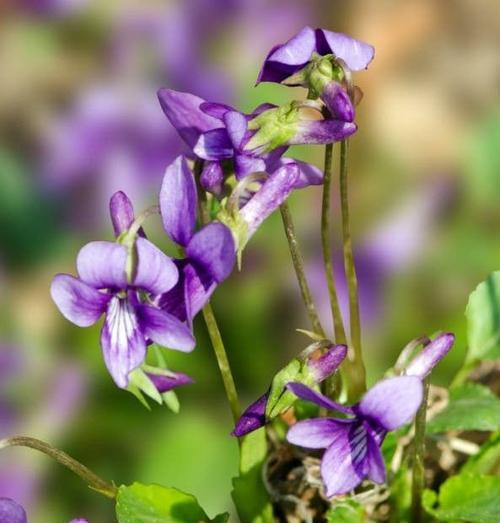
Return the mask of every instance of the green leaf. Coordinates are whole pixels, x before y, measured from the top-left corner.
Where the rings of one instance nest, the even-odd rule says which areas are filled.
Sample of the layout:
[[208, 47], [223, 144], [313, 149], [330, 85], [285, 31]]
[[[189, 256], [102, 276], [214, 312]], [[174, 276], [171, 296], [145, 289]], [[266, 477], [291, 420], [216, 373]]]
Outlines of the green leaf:
[[468, 334], [468, 341], [469, 347], [466, 359], [466, 363], [482, 360], [500, 359], [500, 270], [493, 273], [472, 292], [470, 296], [466, 311]]
[[266, 488], [265, 488], [262, 477], [262, 467], [267, 455], [267, 443], [265, 429], [262, 428], [247, 435], [240, 440], [240, 475], [233, 479], [233, 486], [232, 497], [236, 507], [240, 519], [242, 523], [274, 523], [273, 511]]
[[266, 417], [271, 420], [293, 405], [298, 398], [291, 392], [286, 389], [286, 385], [291, 382], [300, 382], [310, 386], [314, 385], [315, 381], [306, 363], [297, 359], [294, 359], [274, 376], [266, 406]]
[[366, 520], [365, 512], [362, 505], [355, 501], [349, 499], [337, 503], [326, 513], [327, 523], [364, 523]]
[[488, 474], [500, 474], [500, 432], [496, 432], [482, 445], [478, 454], [471, 456], [461, 469], [461, 473]]
[[439, 497], [434, 491], [424, 490], [423, 505], [426, 511], [439, 521], [452, 522], [465, 521], [471, 523], [498, 523], [500, 512], [500, 477], [483, 475], [463, 474], [448, 479], [440, 488]]
[[118, 491], [116, 507], [116, 512], [119, 523], [224, 523], [228, 521], [229, 514], [222, 514], [211, 520], [198, 503], [195, 497], [173, 488], [156, 485], [146, 485], [135, 483], [130, 486], [121, 486]]
[[451, 390], [449, 403], [445, 409], [439, 413], [428, 423], [427, 432], [432, 433], [444, 432], [450, 430], [465, 430], [494, 431], [500, 429], [500, 400], [487, 388], [481, 385], [472, 383], [468, 383]]

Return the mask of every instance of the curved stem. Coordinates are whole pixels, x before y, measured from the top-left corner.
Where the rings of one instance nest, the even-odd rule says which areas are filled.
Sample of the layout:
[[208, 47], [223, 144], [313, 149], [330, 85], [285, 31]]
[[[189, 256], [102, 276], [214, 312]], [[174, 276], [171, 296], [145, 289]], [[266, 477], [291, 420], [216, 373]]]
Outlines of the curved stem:
[[357, 400], [361, 394], [366, 391], [366, 373], [362, 357], [361, 340], [361, 331], [358, 292], [358, 283], [355, 269], [350, 228], [348, 193], [348, 175], [347, 171], [348, 149], [348, 140], [342, 140], [340, 147], [340, 188], [342, 223], [343, 250], [345, 271], [348, 285], [349, 295], [350, 336], [353, 349], [353, 357], [348, 361], [346, 366], [349, 370], [348, 395], [350, 400]]
[[[204, 319], [216, 358], [233, 418], [235, 422], [239, 419], [241, 411], [236, 387], [227, 355], [220, 331], [212, 308], [209, 301], [202, 309]], [[199, 182], [200, 175], [203, 169], [203, 160], [196, 160], [194, 167], [194, 174], [197, 186], [200, 220], [202, 225], [209, 223], [210, 219], [210, 215], [207, 206], [206, 194]]]
[[323, 258], [327, 282], [335, 339], [336, 343], [345, 344], [347, 340], [337, 295], [334, 274], [331, 244], [330, 239], [331, 192], [332, 180], [332, 176], [333, 144], [327, 144], [325, 148], [324, 175], [322, 203], [321, 226], [321, 238]]
[[36, 450], [45, 454], [52, 458], [73, 472], [86, 482], [91, 488], [104, 495], [110, 498], [115, 498], [118, 490], [114, 485], [102, 479], [85, 466], [64, 452], [40, 440], [31, 437], [21, 436], [15, 436], [0, 440], [0, 449], [9, 447], [20, 446], [30, 448]]
[[158, 205], [153, 205], [145, 210], [138, 216], [135, 219], [126, 233], [124, 240], [124, 243], [130, 242], [134, 242], [137, 235], [143, 224], [146, 219], [155, 214], [160, 214], [160, 209]]
[[417, 412], [415, 420], [415, 432], [413, 450], [414, 448], [412, 478], [412, 491], [411, 514], [411, 523], [420, 523], [422, 514], [422, 495], [425, 485], [425, 471], [424, 464], [425, 442], [426, 416], [429, 388], [428, 380], [424, 380], [424, 395], [421, 406]]
[[311, 292], [306, 277], [303, 258], [299, 246], [290, 210], [286, 202], [280, 206], [280, 210], [285, 232], [287, 239], [292, 260], [299, 285], [303, 301], [313, 328], [314, 332], [323, 337], [327, 337], [322, 326], [313, 301]]

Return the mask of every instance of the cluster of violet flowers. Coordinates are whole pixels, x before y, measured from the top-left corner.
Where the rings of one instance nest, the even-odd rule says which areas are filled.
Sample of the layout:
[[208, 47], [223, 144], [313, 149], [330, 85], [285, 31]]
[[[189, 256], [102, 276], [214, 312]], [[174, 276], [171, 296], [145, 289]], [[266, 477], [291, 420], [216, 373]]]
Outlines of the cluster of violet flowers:
[[[328, 232], [329, 193], [333, 142], [341, 142], [341, 177], [346, 174], [347, 138], [356, 132], [355, 107], [361, 99], [361, 91], [353, 84], [352, 73], [367, 68], [374, 56], [374, 47], [343, 34], [306, 27], [286, 43], [275, 47], [268, 54], [257, 80], [307, 88], [308, 100], [296, 100], [280, 106], [263, 103], [247, 114], [220, 102], [209, 102], [195, 95], [164, 88], [157, 93], [163, 112], [190, 150], [167, 166], [156, 204], [136, 216], [131, 200], [120, 190], [110, 200], [110, 213], [115, 241], [93, 241], [82, 247], [76, 259], [77, 276], [57, 274], [51, 285], [52, 298], [64, 316], [79, 327], [91, 326], [104, 316], [100, 339], [105, 365], [117, 386], [130, 391], [143, 400], [146, 396], [162, 403], [173, 389], [193, 381], [188, 375], [169, 369], [158, 347], [190, 353], [196, 347], [192, 321], [202, 310], [235, 421], [233, 435], [240, 438], [268, 424], [292, 407], [298, 398], [335, 413], [333, 417], [316, 416], [293, 423], [286, 436], [289, 443], [308, 449], [325, 449], [320, 466], [326, 498], [351, 492], [366, 478], [375, 483], [385, 483], [386, 471], [380, 447], [387, 433], [412, 421], [424, 398], [424, 379], [453, 346], [454, 336], [446, 332], [427, 342], [417, 355], [415, 342], [405, 349], [390, 374], [367, 391], [360, 342], [356, 279], [350, 242], [345, 181], [341, 179], [344, 258], [350, 293], [350, 329], [346, 329], [339, 314], [330, 253], [323, 242], [335, 333], [331, 340], [323, 329], [315, 311], [286, 200], [294, 190], [324, 184], [322, 233]], [[305, 333], [314, 341], [275, 376], [268, 390], [240, 414], [239, 402], [227, 356], [210, 302], [213, 292], [241, 262], [244, 249], [263, 221], [280, 208], [301, 291], [313, 328]], [[171, 258], [147, 238], [144, 226], [146, 219], [159, 213], [166, 236], [178, 247], [178, 257]], [[284, 156], [290, 145], [326, 145], [325, 170]], [[147, 352], [153, 352], [158, 364], [152, 366]], [[339, 368], [342, 387], [332, 377]]]

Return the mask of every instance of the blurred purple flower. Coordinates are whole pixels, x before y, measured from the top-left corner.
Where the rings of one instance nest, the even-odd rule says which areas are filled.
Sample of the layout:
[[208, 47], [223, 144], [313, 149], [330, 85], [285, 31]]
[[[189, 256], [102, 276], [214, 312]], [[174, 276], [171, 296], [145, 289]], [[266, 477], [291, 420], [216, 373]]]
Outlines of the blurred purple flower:
[[[450, 178], [440, 178], [437, 182], [431, 183], [416, 191], [409, 200], [402, 202], [380, 222], [373, 227], [361, 241], [355, 252], [355, 259], [359, 283], [361, 320], [365, 327], [371, 327], [378, 322], [383, 312], [383, 291], [389, 278], [409, 269], [423, 257], [430, 245], [429, 239], [432, 231], [432, 226], [448, 206], [454, 192], [454, 184]], [[308, 264], [307, 273], [322, 322], [331, 333], [332, 327], [329, 300], [323, 264], [319, 257]], [[348, 317], [348, 290], [342, 265], [342, 256], [334, 256], [334, 264], [338, 295], [344, 318]]]
[[63, 17], [72, 16], [80, 13], [88, 4], [88, 0], [20, 0], [19, 2], [22, 7], [29, 10], [38, 15], [46, 17]]
[[160, 209], [164, 228], [168, 236], [185, 250], [186, 257], [176, 261], [179, 271], [179, 278], [176, 285], [162, 295], [158, 302], [163, 309], [176, 316], [182, 321], [187, 321], [190, 325], [194, 317], [208, 301], [216, 286], [228, 277], [235, 264], [235, 245], [232, 234], [228, 227], [218, 222], [211, 222], [195, 232], [198, 202], [195, 180], [184, 156], [179, 156], [166, 170], [160, 194]]
[[386, 476], [384, 461], [380, 450], [380, 446], [387, 432], [394, 430], [408, 422], [412, 419], [421, 403], [423, 395], [423, 388], [419, 377], [405, 376], [387, 379], [379, 382], [370, 389], [358, 403], [351, 407], [340, 405], [319, 393], [300, 383], [289, 383], [288, 388], [301, 399], [313, 402], [321, 407], [347, 415], [347, 419], [331, 418], [318, 418], [301, 421], [292, 426], [288, 432], [287, 439], [290, 443], [313, 449], [326, 449], [321, 461], [321, 473], [328, 497], [347, 493], [360, 484], [365, 477], [377, 483], [384, 483]]
[[[332, 375], [346, 357], [348, 348], [344, 345], [331, 345], [323, 355], [315, 359], [311, 358], [307, 360], [308, 369], [315, 383], [319, 384]], [[244, 411], [237, 422], [231, 435], [241, 437], [265, 425], [271, 420], [266, 418], [266, 412], [270, 389], [266, 393], [261, 396]]]
[[0, 523], [27, 523], [27, 516], [25, 511], [23, 507], [11, 499], [2, 497], [0, 500]]

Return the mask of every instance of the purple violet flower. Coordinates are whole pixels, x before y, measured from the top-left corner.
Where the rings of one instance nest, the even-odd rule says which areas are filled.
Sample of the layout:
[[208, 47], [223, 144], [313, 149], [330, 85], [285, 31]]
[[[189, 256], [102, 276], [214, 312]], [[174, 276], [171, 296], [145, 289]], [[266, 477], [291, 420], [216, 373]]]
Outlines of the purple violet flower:
[[387, 432], [394, 430], [410, 421], [418, 410], [423, 396], [423, 387], [420, 379], [413, 376], [401, 376], [380, 381], [371, 388], [358, 403], [350, 407], [338, 404], [321, 394], [300, 383], [289, 383], [288, 388], [299, 397], [327, 409], [337, 411], [349, 417], [345, 418], [317, 418], [300, 421], [289, 429], [287, 439], [290, 443], [312, 449], [326, 449], [321, 461], [321, 473], [328, 497], [348, 493], [361, 483], [365, 477], [377, 483], [384, 483], [386, 478], [385, 467], [380, 446]]
[[454, 334], [450, 333], [443, 333], [425, 346], [423, 348], [412, 360], [403, 373], [407, 376], [415, 376], [423, 380], [423, 379], [429, 375], [432, 370], [446, 355], [451, 349], [455, 340]]
[[179, 277], [175, 285], [165, 291], [158, 301], [160, 307], [174, 315], [182, 321], [187, 321], [190, 325], [194, 317], [208, 301], [216, 286], [228, 277], [232, 270], [236, 260], [234, 239], [228, 227], [220, 222], [212, 222], [195, 231], [198, 201], [195, 179], [184, 156], [179, 156], [166, 170], [160, 193], [160, 210], [165, 231], [172, 240], [184, 249], [186, 257], [176, 261], [179, 272]]
[[9, 498], [0, 498], [0, 523], [27, 523], [27, 516], [25, 511], [23, 507], [11, 499]]
[[[327, 351], [321, 357], [314, 359], [311, 358], [307, 360], [307, 366], [308, 372], [314, 383], [319, 384], [334, 373], [347, 355], [347, 347], [344, 345], [335, 345], [329, 347]], [[267, 392], [260, 397], [245, 410], [238, 420], [232, 433], [232, 436], [241, 437], [265, 425], [271, 420], [266, 415], [271, 388]], [[291, 407], [290, 403], [286, 408]]]
[[314, 29], [307, 26], [285, 43], [274, 47], [267, 56], [258, 77], [257, 83], [264, 82], [282, 82], [305, 67], [311, 59], [315, 53], [321, 56], [333, 54], [335, 58], [342, 60], [351, 71], [366, 69], [374, 57], [374, 47], [344, 34], [332, 32], [324, 29]]
[[[92, 241], [81, 249], [77, 257], [78, 277], [60, 273], [54, 277], [51, 287], [52, 298], [64, 316], [70, 321], [81, 327], [92, 326], [104, 312], [106, 316], [101, 332], [101, 344], [106, 365], [116, 384], [121, 388], [127, 388], [130, 373], [144, 362], [147, 344], [151, 341], [172, 349], [188, 352], [194, 349], [195, 341], [189, 328], [174, 316], [152, 304], [157, 296], [167, 292], [175, 286], [180, 276], [174, 262], [148, 240], [139, 236], [134, 247], [137, 260], [135, 271], [130, 270], [131, 251], [126, 245], [107, 241]], [[122, 233], [128, 221], [133, 220], [133, 211], [123, 194], [113, 197], [111, 203], [112, 221], [116, 232]]]

